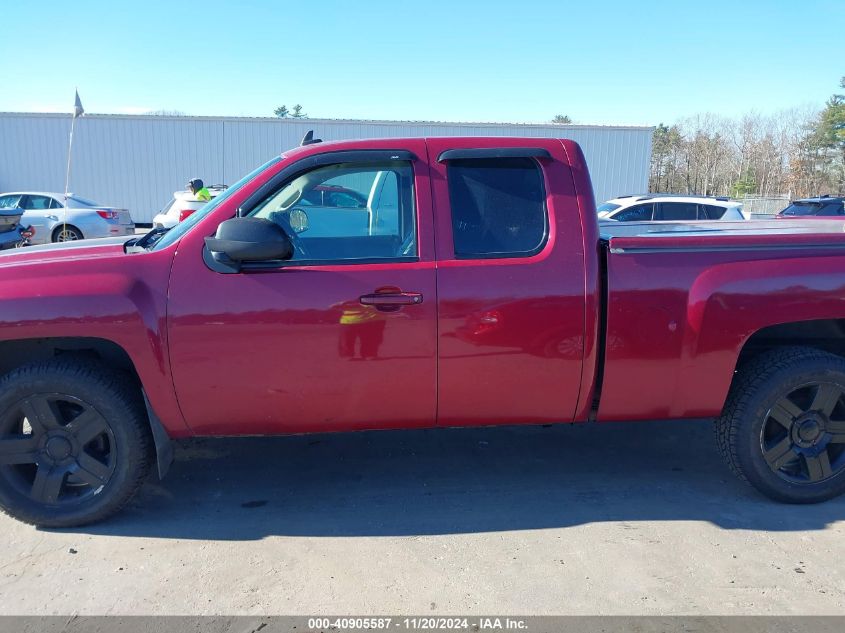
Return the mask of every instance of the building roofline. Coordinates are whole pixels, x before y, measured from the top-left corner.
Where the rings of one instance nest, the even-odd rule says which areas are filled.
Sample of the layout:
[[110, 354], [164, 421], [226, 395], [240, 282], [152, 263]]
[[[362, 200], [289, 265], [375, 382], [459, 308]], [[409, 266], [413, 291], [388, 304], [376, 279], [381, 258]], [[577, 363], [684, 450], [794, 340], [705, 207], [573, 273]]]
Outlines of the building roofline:
[[[653, 131], [655, 126], [601, 125], [539, 123], [437, 121], [346, 119], [318, 118], [241, 117], [229, 116], [185, 116], [138, 114], [114, 114], [84, 113], [83, 118], [149, 120], [184, 120], [238, 122], [271, 122], [281, 124], [311, 124], [315, 126], [322, 124], [349, 124], [378, 126], [401, 125], [422, 125], [464, 127], [488, 126], [493, 127], [516, 127], [530, 129], [600, 129]], [[49, 118], [70, 119], [71, 113], [0, 112], [0, 117], [21, 118]]]

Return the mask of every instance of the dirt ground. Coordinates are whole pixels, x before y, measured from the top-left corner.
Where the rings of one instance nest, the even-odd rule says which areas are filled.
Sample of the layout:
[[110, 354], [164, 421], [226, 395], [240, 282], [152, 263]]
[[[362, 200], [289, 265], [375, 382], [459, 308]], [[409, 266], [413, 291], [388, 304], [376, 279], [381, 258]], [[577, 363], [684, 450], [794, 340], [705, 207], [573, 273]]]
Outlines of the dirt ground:
[[717, 455], [707, 423], [631, 423], [607, 425], [363, 433], [269, 439], [203, 440], [180, 447], [172, 471], [163, 482], [151, 481], [124, 512], [108, 522], [77, 530], [38, 530], [2, 516], [0, 523], [4, 544], [0, 558], [0, 614], [833, 614], [845, 614], [845, 498], [812, 507], [773, 504], [732, 477]]

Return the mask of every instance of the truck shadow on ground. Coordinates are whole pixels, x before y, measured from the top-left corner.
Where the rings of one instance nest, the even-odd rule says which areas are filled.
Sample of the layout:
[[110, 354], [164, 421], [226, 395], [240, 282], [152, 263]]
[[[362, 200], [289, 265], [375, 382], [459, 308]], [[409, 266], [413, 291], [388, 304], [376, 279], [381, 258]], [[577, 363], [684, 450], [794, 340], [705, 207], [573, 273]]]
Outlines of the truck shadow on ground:
[[738, 480], [726, 469], [714, 446], [711, 427], [708, 423], [658, 422], [543, 427], [515, 427], [336, 434], [328, 435], [191, 441], [179, 447], [173, 468], [164, 482], [151, 481], [126, 511], [107, 522], [79, 530], [91, 534], [188, 539], [249, 540], [272, 536], [411, 536], [556, 528], [602, 522], [673, 521], [707, 521], [726, 529], [787, 531], [820, 529], [845, 517], [845, 497], [814, 506], [788, 506], [769, 501]]

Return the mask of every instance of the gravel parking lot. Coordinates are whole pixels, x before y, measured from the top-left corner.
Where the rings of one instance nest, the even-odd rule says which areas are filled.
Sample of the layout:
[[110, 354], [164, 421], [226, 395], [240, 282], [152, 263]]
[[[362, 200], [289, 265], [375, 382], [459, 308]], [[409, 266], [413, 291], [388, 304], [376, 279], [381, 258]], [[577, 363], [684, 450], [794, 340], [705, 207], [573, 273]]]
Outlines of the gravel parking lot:
[[785, 506], [766, 501], [734, 478], [718, 460], [708, 424], [649, 423], [584, 427], [512, 428], [370, 433], [191, 442], [177, 450], [177, 461], [165, 482], [150, 482], [128, 510], [107, 523], [77, 530], [41, 531], [6, 518], [0, 519], [5, 541], [0, 569], [0, 614], [398, 614], [845, 614], [845, 498], [817, 506]]

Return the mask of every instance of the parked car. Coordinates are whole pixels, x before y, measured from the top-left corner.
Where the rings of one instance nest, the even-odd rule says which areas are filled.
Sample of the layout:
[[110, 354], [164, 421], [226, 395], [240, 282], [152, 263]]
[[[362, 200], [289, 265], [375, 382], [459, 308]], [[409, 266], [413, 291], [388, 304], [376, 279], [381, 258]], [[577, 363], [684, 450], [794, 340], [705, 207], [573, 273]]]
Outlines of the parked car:
[[[154, 466], [163, 477], [172, 457], [171, 437], [286, 434], [372, 429], [693, 419], [714, 419], [718, 448], [735, 473], [775, 500], [798, 503], [820, 502], [845, 492], [845, 232], [835, 222], [801, 226], [789, 222], [656, 224], [615, 222], [599, 224], [584, 155], [573, 141], [535, 138], [417, 138], [308, 144], [272, 159], [171, 229], [155, 229], [142, 237], [34, 247], [0, 255], [0, 508], [22, 521], [52, 527], [81, 525], [102, 519], [124, 506]], [[384, 182], [379, 199], [368, 195], [368, 212], [386, 221], [313, 234], [293, 230], [290, 215], [318, 187], [340, 176], [359, 183]]]
[[[171, 200], [153, 219], [153, 228], [171, 228], [188, 217], [193, 213], [203, 207], [208, 202], [197, 200], [193, 192], [185, 190], [174, 192]], [[228, 186], [219, 184], [207, 187], [212, 200], [226, 190]]]
[[35, 244], [70, 241], [92, 238], [134, 235], [135, 227], [129, 211], [102, 205], [73, 194], [68, 194], [66, 206], [64, 202], [65, 196], [61, 193], [39, 192], [12, 192], [0, 194], [0, 209], [18, 207], [24, 210], [22, 222], [32, 227], [34, 234], [30, 241]]
[[816, 218], [829, 220], [838, 218], [845, 219], [845, 198], [835, 196], [825, 195], [823, 196], [799, 199], [792, 201], [790, 205], [777, 214], [776, 219], [811, 219]]
[[622, 196], [608, 201], [597, 207], [599, 220], [632, 221], [691, 221], [710, 220], [741, 221], [746, 219], [742, 212], [742, 204], [723, 197], [685, 196], [663, 194], [649, 194]]

